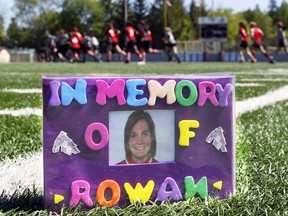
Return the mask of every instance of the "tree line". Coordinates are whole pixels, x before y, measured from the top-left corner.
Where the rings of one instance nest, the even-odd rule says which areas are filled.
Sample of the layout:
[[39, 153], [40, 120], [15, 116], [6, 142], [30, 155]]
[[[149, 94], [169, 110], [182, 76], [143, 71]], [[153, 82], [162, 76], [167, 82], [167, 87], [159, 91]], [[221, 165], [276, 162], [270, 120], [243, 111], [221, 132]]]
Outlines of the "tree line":
[[[5, 46], [9, 48], [22, 47], [35, 48], [37, 42], [43, 35], [45, 30], [49, 30], [52, 34], [56, 34], [62, 28], [69, 32], [76, 26], [80, 32], [87, 32], [96, 36], [100, 42], [104, 42], [104, 26], [106, 22], [112, 21], [115, 27], [123, 31], [124, 27], [124, 10], [125, 0], [21, 0], [15, 0], [14, 14], [5, 35], [4, 28], [3, 18], [0, 14], [0, 46]], [[153, 5], [147, 0], [126, 0], [128, 20], [136, 23], [141, 20], [146, 20], [150, 25], [150, 29], [153, 36], [153, 45], [157, 48], [163, 48], [164, 22], [173, 29], [174, 36], [179, 41], [191, 41], [200, 39], [200, 28], [198, 21], [198, 16], [226, 16], [228, 19], [228, 26], [227, 41], [224, 45], [225, 49], [232, 50], [238, 47], [239, 43], [238, 30], [238, 23], [243, 22], [248, 25], [249, 21], [255, 21], [257, 24], [265, 33], [264, 44], [276, 45], [276, 38], [277, 34], [275, 24], [277, 21], [281, 21], [288, 26], [288, 4], [285, 0], [278, 6], [276, 0], [269, 0], [269, 5], [266, 12], [261, 11], [258, 5], [252, 10], [251, 9], [235, 13], [232, 9], [217, 9], [213, 12], [205, 5], [200, 7], [199, 0], [191, 0], [190, 4], [185, 6], [183, 0], [170, 0], [172, 6], [165, 5], [167, 1], [159, 0], [154, 0]], [[122, 34], [120, 41], [124, 42], [124, 38]], [[167, 10], [163, 10], [165, 6]]]

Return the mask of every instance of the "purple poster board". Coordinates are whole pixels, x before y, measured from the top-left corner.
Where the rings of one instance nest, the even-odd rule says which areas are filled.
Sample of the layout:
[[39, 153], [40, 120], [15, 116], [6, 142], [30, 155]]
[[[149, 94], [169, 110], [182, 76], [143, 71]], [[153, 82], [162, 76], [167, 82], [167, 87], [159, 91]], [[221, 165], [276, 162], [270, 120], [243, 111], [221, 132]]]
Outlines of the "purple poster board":
[[63, 205], [75, 207], [80, 205], [88, 209], [98, 205], [111, 207], [116, 206], [124, 207], [134, 202], [163, 201], [167, 200], [176, 201], [186, 200], [194, 196], [202, 198], [212, 197], [227, 198], [235, 193], [235, 161], [234, 76], [230, 74], [152, 76], [100, 77], [67, 77], [47, 76], [43, 77], [43, 138], [44, 160], [44, 192], [45, 208], [58, 211]]

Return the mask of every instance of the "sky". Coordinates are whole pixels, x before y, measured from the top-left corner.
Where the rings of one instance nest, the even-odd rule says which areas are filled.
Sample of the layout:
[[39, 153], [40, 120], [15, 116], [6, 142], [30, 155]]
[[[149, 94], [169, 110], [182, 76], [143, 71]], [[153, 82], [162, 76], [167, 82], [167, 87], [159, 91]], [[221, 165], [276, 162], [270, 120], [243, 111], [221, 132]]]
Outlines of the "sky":
[[[222, 8], [229, 8], [233, 10], [233, 12], [237, 12], [242, 11], [249, 9], [254, 9], [257, 3], [262, 11], [267, 11], [269, 0], [204, 0], [204, 2], [208, 9], [212, 9], [213, 4], [214, 5], [213, 9]], [[8, 26], [13, 15], [13, 13], [12, 9], [14, 4], [14, 0], [0, 0], [0, 14], [4, 16], [5, 28], [6, 30]], [[192, 0], [184, 0], [186, 6], [188, 7], [191, 1]], [[284, 0], [276, 0], [278, 7], [282, 2]], [[149, 0], [150, 4], [154, 2], [154, 0]], [[198, 2], [201, 0], [196, 0], [194, 1]], [[287, 0], [284, 1], [288, 2]]]

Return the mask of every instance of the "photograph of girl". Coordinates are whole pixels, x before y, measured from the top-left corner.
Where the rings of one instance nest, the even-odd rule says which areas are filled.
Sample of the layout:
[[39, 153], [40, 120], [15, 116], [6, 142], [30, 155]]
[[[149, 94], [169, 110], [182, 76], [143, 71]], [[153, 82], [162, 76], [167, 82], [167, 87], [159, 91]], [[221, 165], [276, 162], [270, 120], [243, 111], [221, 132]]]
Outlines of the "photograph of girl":
[[[112, 165], [135, 164], [144, 164], [174, 161], [175, 154], [174, 137], [174, 111], [154, 110], [145, 111], [143, 110], [128, 111], [111, 112], [109, 115], [109, 129], [110, 133], [109, 150], [109, 164]], [[119, 143], [119, 140], [123, 140], [124, 145]], [[124, 137], [123, 133], [119, 133], [119, 131], [124, 131]], [[160, 130], [166, 128], [165, 132]], [[170, 138], [172, 134], [173, 139]]]

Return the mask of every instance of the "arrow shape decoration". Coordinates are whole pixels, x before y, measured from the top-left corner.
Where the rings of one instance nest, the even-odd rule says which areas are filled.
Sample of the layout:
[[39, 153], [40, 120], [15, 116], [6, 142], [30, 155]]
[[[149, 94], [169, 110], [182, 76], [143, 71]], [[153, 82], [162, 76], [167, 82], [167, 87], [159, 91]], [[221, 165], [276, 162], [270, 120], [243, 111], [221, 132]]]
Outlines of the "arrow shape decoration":
[[206, 139], [206, 142], [211, 143], [212, 141], [212, 143], [217, 150], [221, 150], [223, 152], [227, 152], [226, 145], [226, 140], [224, 135], [224, 131], [222, 127], [217, 127], [217, 128], [210, 132], [210, 133]]
[[65, 154], [71, 156], [72, 154], [76, 154], [80, 153], [79, 149], [78, 149], [76, 144], [75, 144], [71, 138], [70, 139], [66, 132], [62, 131], [58, 134], [58, 135], [54, 142], [52, 149], [52, 152], [55, 153], [59, 152], [60, 151]]
[[222, 188], [222, 181], [218, 181], [214, 183], [213, 186], [215, 189], [221, 190]]
[[63, 201], [64, 200], [64, 196], [58, 194], [54, 194], [54, 204], [57, 204]]

